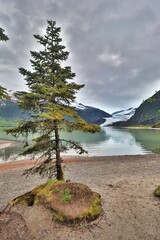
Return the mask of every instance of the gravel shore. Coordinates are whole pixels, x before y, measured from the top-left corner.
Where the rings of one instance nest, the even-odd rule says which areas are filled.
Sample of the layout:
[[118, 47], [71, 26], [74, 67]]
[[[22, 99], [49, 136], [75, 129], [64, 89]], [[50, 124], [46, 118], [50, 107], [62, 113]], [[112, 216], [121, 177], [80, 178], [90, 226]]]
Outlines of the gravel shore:
[[[153, 191], [160, 183], [160, 155], [152, 155], [123, 156], [109, 157], [73, 157], [65, 159], [65, 178], [77, 182], [81, 182], [87, 185], [93, 190], [101, 194], [104, 213], [94, 224], [73, 228], [65, 226], [60, 226], [55, 229], [55, 234], [53, 235], [49, 230], [43, 237], [44, 240], [56, 239], [80, 240], [78, 239], [90, 240], [94, 239], [107, 240], [160, 240], [160, 200], [153, 196]], [[30, 162], [20, 162], [13, 164], [6, 164], [5, 167], [0, 166], [0, 208], [2, 209], [7, 203], [7, 201], [30, 190], [34, 187], [45, 181], [45, 179], [40, 179], [37, 175], [27, 179], [22, 175], [25, 168], [29, 166]], [[41, 239], [37, 235], [37, 239]]]

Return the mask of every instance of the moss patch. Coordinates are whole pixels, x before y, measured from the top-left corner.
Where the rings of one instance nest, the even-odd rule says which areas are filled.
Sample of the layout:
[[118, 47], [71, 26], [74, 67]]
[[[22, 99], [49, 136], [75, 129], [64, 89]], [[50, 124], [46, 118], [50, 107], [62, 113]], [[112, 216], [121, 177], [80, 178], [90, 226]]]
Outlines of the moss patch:
[[101, 205], [101, 200], [99, 196], [95, 196], [95, 197], [92, 202], [91, 207], [90, 205], [87, 212], [90, 218], [93, 219], [94, 219], [96, 215], [98, 217], [100, 214], [102, 210]]
[[61, 190], [59, 194], [61, 198], [61, 200], [63, 203], [67, 203], [71, 201], [72, 197], [72, 194], [70, 189], [69, 188], [65, 188], [62, 192]]
[[65, 222], [63, 221], [65, 220], [63, 215], [59, 212], [55, 213], [54, 212], [53, 217], [54, 219], [61, 222]]
[[160, 197], [160, 186], [159, 186], [155, 189], [154, 194], [156, 197]]

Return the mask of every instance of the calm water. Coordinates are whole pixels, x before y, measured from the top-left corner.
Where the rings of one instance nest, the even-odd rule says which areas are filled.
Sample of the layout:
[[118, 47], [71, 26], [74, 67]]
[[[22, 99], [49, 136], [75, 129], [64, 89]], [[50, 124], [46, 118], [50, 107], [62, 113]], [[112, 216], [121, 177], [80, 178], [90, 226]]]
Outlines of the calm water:
[[[76, 132], [72, 133], [63, 133], [62, 136], [68, 139], [71, 139], [81, 143], [81, 144], [88, 152], [88, 156], [104, 156], [125, 155], [148, 154], [160, 146], [160, 130], [146, 129], [130, 129], [120, 128], [104, 127], [100, 133], [91, 134], [87, 133]], [[0, 148], [0, 163], [3, 163], [5, 161], [13, 161], [22, 148], [22, 141], [20, 140], [16, 142], [12, 146], [4, 148]], [[14, 140], [14, 138], [6, 135], [3, 131], [3, 129], [0, 129], [0, 139]], [[70, 150], [66, 155], [76, 155], [76, 151]]]

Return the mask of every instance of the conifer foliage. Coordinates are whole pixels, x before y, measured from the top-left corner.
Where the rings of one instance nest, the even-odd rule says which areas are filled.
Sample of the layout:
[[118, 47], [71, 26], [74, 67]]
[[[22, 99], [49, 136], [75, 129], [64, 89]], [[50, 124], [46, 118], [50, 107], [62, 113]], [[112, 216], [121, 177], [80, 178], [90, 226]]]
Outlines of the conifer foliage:
[[[9, 96], [7, 92], [7, 89], [3, 87], [0, 85], [0, 99], [9, 99]], [[9, 40], [8, 36], [4, 33], [4, 29], [0, 28], [0, 41], [5, 41]]]
[[9, 100], [10, 98], [7, 92], [7, 89], [3, 87], [0, 85], [0, 99], [3, 100]]
[[4, 33], [4, 29], [0, 28], [0, 41], [5, 41], [9, 40], [8, 36]]
[[[48, 23], [45, 36], [33, 35], [39, 44], [44, 47], [40, 52], [31, 51], [32, 60], [30, 60], [32, 68], [32, 71], [21, 68], [19, 70], [24, 77], [29, 90], [28, 92], [17, 92], [18, 99], [20, 108], [26, 111], [30, 114], [30, 117], [24, 121], [20, 122], [19, 126], [15, 128], [7, 130], [7, 133], [10, 133], [17, 138], [19, 135], [23, 135], [25, 139], [24, 144], [24, 150], [22, 155], [33, 154], [38, 154], [37, 164], [30, 169], [25, 171], [26, 174], [38, 173], [42, 175], [46, 175], [50, 178], [55, 176], [57, 180], [62, 180], [63, 176], [61, 152], [66, 151], [70, 148], [75, 149], [80, 154], [84, 153], [85, 151], [80, 145], [73, 141], [60, 138], [60, 131], [63, 130], [71, 132], [75, 130], [80, 130], [86, 132], [91, 132], [93, 133], [100, 130], [99, 126], [88, 124], [78, 116], [74, 108], [70, 105], [75, 99], [77, 91], [84, 87], [84, 85], [79, 85], [72, 81], [75, 75], [69, 66], [64, 66], [63, 62], [67, 60], [69, 52], [65, 51], [65, 47], [61, 43], [62, 39], [60, 37], [61, 28], [56, 27], [56, 21], [46, 21]], [[38, 134], [38, 137], [34, 137], [32, 144], [28, 143], [27, 138], [29, 134], [34, 134]]]

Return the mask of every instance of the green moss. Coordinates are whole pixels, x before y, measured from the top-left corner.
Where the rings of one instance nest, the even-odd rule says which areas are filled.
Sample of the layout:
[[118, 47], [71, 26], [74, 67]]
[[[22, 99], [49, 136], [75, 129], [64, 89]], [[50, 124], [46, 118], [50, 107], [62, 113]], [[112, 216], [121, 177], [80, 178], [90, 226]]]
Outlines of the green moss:
[[67, 203], [71, 201], [72, 199], [72, 194], [70, 189], [69, 188], [65, 188], [64, 190], [59, 192], [59, 196], [61, 197], [61, 202], [63, 203]]
[[32, 192], [28, 192], [30, 193], [27, 193], [14, 199], [10, 201], [9, 200], [9, 204], [12, 206], [16, 205], [20, 203], [25, 205], [28, 206], [32, 206], [34, 203], [34, 194], [33, 196]]
[[86, 187], [86, 185], [81, 183], [79, 183], [79, 187], [82, 189], [85, 189]]
[[45, 197], [50, 198], [52, 195], [52, 191], [55, 191], [53, 190], [55, 189], [52, 190], [53, 186], [58, 185], [56, 184], [64, 183], [64, 181], [58, 181], [54, 179], [49, 179], [46, 184], [40, 186], [33, 190], [36, 197], [35, 200], [35, 204], [39, 204], [39, 196], [47, 196]]
[[32, 192], [31, 190], [32, 194], [37, 195], [40, 191], [41, 193], [42, 189], [46, 186], [46, 182], [45, 184], [40, 185], [32, 190]]
[[30, 206], [34, 204], [35, 202], [35, 204], [39, 204], [39, 201], [37, 196], [42, 195], [48, 196], [48, 198], [51, 194], [51, 192], [50, 190], [53, 186], [54, 185], [58, 184], [63, 182], [64, 181], [59, 181], [52, 179], [51, 179], [47, 181], [47, 183], [41, 185], [35, 188], [31, 191], [26, 193], [26, 194], [20, 196], [10, 201], [9, 202], [10, 206], [11, 204], [12, 206], [17, 204], [20, 203]]
[[160, 186], [159, 186], [155, 189], [154, 194], [155, 196], [160, 197]]
[[54, 212], [53, 218], [58, 221], [63, 222], [65, 221], [65, 219], [63, 215], [59, 212], [55, 213]]
[[18, 204], [19, 203], [24, 204], [28, 206], [32, 206], [36, 200], [36, 196], [45, 188], [46, 184], [43, 184], [35, 188], [31, 191], [26, 193], [26, 194], [20, 196], [10, 201], [9, 200], [9, 204], [13, 206], [14, 205]]
[[73, 224], [78, 223], [84, 221], [91, 221], [96, 219], [102, 212], [101, 202], [100, 197], [95, 196], [93, 200], [91, 206], [90, 204], [89, 208], [84, 210], [82, 214], [77, 217], [78, 218], [71, 219], [66, 216], [62, 216], [64, 215], [60, 212], [57, 212], [53, 214], [54, 219], [64, 223], [64, 222], [66, 223]]
[[88, 213], [91, 218], [92, 219], [93, 219], [98, 216], [99, 216], [102, 211], [101, 202], [100, 197], [95, 197], [91, 205], [88, 210]]
[[64, 181], [58, 181], [54, 179], [49, 179], [46, 184], [42, 185], [35, 189], [37, 189], [36, 191], [36, 195], [45, 195], [47, 196], [51, 194], [51, 191], [53, 187], [54, 186], [61, 183], [64, 183]]
[[91, 221], [92, 220], [96, 219], [101, 213], [102, 212], [101, 201], [100, 197], [96, 197], [98, 196], [94, 197], [94, 198], [91, 204], [87, 210], [85, 210], [85, 211], [80, 218], [83, 219]]

